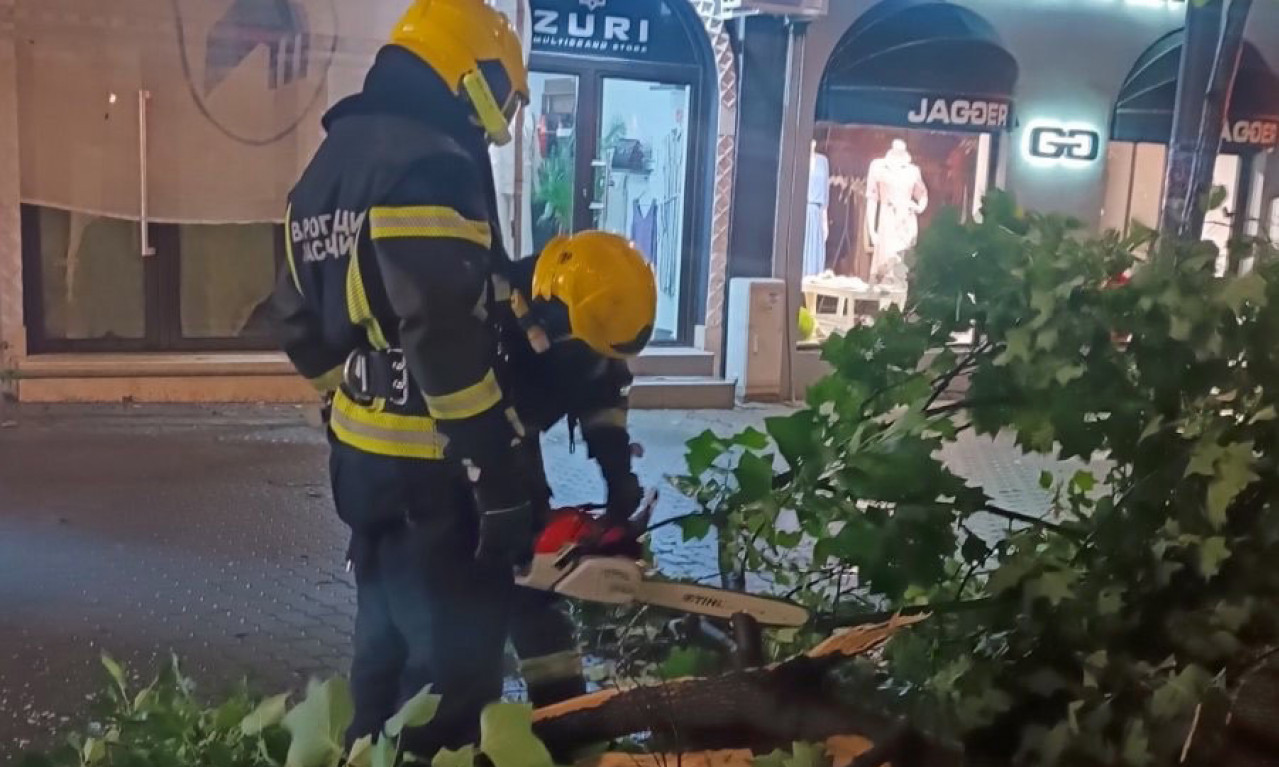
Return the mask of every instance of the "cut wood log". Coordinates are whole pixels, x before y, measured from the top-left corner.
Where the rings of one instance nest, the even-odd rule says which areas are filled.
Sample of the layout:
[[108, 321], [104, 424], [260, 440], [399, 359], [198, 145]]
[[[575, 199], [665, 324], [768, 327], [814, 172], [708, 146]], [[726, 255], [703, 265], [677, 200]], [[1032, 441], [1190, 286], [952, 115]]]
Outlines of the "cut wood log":
[[[830, 694], [827, 673], [843, 660], [875, 650], [902, 628], [925, 619], [925, 616], [897, 617], [885, 623], [859, 627], [832, 637], [807, 653], [769, 667], [728, 673], [714, 678], [690, 678], [620, 690], [605, 690], [535, 711], [534, 731], [553, 751], [566, 752], [590, 743], [606, 742], [638, 733], [652, 733], [665, 742], [677, 743], [681, 751], [727, 746], [755, 748], [771, 745], [785, 746], [797, 741], [820, 743], [837, 736], [855, 736], [887, 747], [908, 741], [917, 747], [919, 738], [903, 738], [906, 727], [885, 712], [861, 709], [839, 701]], [[928, 764], [942, 764], [953, 760], [941, 756], [951, 750], [939, 747]]]
[[[724, 749], [689, 752], [654, 754], [607, 753], [579, 763], [578, 767], [753, 767], [754, 761], [759, 755], [748, 749]], [[826, 754], [831, 760], [831, 767], [851, 767], [857, 757], [869, 751], [872, 747], [871, 742], [858, 736], [848, 735], [829, 738], [824, 743]]]

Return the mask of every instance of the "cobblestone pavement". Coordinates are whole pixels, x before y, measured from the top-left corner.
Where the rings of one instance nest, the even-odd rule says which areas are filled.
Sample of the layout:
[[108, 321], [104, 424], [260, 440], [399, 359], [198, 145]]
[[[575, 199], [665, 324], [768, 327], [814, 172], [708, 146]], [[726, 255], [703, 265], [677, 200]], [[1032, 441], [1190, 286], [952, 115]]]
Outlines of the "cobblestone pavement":
[[[212, 690], [247, 675], [263, 691], [297, 687], [309, 676], [324, 676], [345, 670], [354, 609], [353, 585], [341, 566], [345, 530], [330, 509], [323, 434], [307, 424], [300, 409], [287, 407], [173, 408], [132, 406], [32, 408], [0, 407], [0, 765], [26, 744], [44, 742], [52, 729], [64, 729], [100, 679], [97, 655], [104, 652], [147, 674], [172, 651], [182, 658], [188, 672]], [[726, 432], [759, 422], [777, 409], [745, 408], [734, 411], [652, 411], [633, 414], [635, 436], [647, 449], [638, 471], [649, 484], [682, 469], [683, 442], [706, 427]], [[1009, 443], [969, 439], [949, 451], [946, 458], [962, 475], [987, 488], [1002, 504], [1028, 512], [1042, 511], [1048, 501], [1036, 483], [1045, 461], [1019, 455]], [[545, 452], [558, 502], [600, 501], [603, 486], [581, 447], [570, 454], [566, 432], [550, 434]], [[682, 545], [674, 527], [659, 531], [653, 547], [664, 571], [702, 578], [711, 572], [714, 558], [709, 544]], [[687, 501], [666, 491], [658, 514], [677, 515], [691, 510]], [[988, 532], [998, 536], [1002, 525], [991, 519]]]

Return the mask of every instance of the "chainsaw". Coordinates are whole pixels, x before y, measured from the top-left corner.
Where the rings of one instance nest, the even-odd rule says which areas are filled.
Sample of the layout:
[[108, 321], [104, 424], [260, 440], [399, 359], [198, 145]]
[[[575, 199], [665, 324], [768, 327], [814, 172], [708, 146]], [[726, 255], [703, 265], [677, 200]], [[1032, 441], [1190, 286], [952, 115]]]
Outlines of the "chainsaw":
[[657, 498], [656, 492], [650, 491], [640, 511], [627, 522], [611, 524], [592, 513], [602, 507], [592, 505], [562, 508], [552, 511], [549, 521], [537, 542], [531, 568], [516, 582], [523, 587], [550, 592], [573, 599], [608, 604], [639, 603], [712, 618], [728, 619], [739, 614], [749, 615], [762, 626], [781, 627], [800, 627], [808, 621], [809, 613], [805, 608], [787, 601], [705, 586], [661, 579], [642, 558], [643, 552], [638, 540], [646, 528]]

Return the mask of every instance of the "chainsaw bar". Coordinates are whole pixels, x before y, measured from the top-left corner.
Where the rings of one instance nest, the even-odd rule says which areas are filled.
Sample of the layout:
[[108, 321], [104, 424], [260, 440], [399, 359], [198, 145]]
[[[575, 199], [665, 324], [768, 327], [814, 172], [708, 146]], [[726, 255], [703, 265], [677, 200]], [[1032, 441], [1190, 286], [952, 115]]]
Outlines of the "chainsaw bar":
[[807, 623], [810, 616], [808, 610], [790, 602], [738, 592], [678, 582], [651, 580], [646, 578], [635, 589], [633, 596], [635, 601], [663, 608], [715, 618], [728, 619], [737, 614], [748, 614], [763, 626], [784, 627], [799, 627]]

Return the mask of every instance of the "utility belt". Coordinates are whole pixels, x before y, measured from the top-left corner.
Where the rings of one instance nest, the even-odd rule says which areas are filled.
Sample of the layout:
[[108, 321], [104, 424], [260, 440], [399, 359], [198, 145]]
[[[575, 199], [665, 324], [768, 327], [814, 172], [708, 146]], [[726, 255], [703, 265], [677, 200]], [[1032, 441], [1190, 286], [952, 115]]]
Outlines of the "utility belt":
[[343, 371], [342, 390], [353, 402], [366, 407], [381, 399], [394, 406], [400, 407], [407, 404], [412, 388], [407, 363], [402, 349], [394, 348], [385, 350], [355, 350], [347, 358]]

